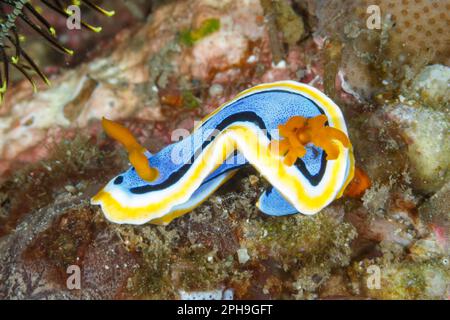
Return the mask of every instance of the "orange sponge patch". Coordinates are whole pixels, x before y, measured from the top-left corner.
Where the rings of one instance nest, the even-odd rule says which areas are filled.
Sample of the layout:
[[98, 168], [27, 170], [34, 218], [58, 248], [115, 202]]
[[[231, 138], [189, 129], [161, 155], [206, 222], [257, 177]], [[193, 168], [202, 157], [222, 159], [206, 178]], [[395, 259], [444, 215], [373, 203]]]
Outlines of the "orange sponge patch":
[[361, 169], [357, 167], [356, 166], [353, 179], [347, 187], [344, 193], [345, 196], [354, 197], [361, 197], [367, 189], [371, 187], [371, 181], [367, 174]]

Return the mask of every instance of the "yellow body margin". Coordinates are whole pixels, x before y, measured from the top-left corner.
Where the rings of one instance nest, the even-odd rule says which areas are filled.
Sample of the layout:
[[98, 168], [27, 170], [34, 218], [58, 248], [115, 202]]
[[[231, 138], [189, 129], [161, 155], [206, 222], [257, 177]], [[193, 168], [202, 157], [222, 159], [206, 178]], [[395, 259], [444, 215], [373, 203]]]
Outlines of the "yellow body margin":
[[153, 202], [143, 206], [132, 206], [132, 199], [127, 203], [121, 203], [110, 193], [104, 190], [100, 191], [92, 200], [102, 205], [102, 209], [109, 220], [118, 223], [145, 223], [150, 221], [165, 222], [164, 216], [169, 215], [176, 217], [184, 213], [170, 213], [172, 208], [188, 200], [205, 178], [222, 164], [235, 149], [241, 152], [273, 186], [280, 190], [283, 194], [296, 208], [302, 212], [314, 213], [322, 208], [332, 201], [340, 190], [336, 190], [336, 186], [342, 186], [347, 163], [345, 149], [342, 144], [338, 143], [340, 151], [337, 159], [328, 162], [327, 167], [331, 166], [328, 180], [317, 195], [312, 195], [308, 192], [309, 186], [298, 179], [294, 179], [289, 171], [293, 169], [284, 164], [282, 157], [274, 154], [268, 145], [269, 141], [261, 139], [260, 130], [242, 123], [233, 125], [225, 130], [204, 150], [185, 175], [172, 189], [163, 191], [157, 202]]
[[230, 173], [224, 180], [208, 193], [203, 200], [187, 208], [185, 208], [181, 210], [176, 210], [169, 213], [160, 218], [156, 219], [150, 221], [150, 223], [158, 225], [165, 225], [169, 224], [172, 220], [192, 211], [193, 210], [207, 200], [210, 195], [212, 194], [225, 183], [235, 175], [237, 171], [235, 171]]

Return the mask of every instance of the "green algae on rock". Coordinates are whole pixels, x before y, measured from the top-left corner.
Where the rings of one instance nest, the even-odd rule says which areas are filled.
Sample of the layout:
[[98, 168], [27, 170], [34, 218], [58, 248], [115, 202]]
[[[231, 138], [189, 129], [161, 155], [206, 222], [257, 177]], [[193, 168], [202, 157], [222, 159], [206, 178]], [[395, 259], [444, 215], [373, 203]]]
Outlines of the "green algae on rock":
[[0, 194], [7, 200], [0, 208], [0, 236], [7, 234], [13, 229], [23, 216], [31, 211], [37, 210], [50, 204], [58, 197], [66, 186], [72, 186], [76, 192], [84, 193], [88, 188], [86, 180], [102, 177], [96, 168], [100, 165], [110, 169], [117, 168], [122, 162], [112, 150], [102, 150], [87, 137], [79, 133], [70, 139], [66, 139], [49, 146], [50, 154], [47, 159], [36, 163], [27, 165], [11, 174], [9, 178], [0, 185]]
[[193, 46], [196, 42], [205, 37], [219, 30], [220, 28], [220, 20], [216, 18], [211, 18], [203, 21], [199, 27], [195, 29], [190, 29], [181, 31], [179, 37], [180, 42], [185, 45], [189, 46]]
[[[448, 266], [444, 263], [442, 259], [436, 259], [423, 262], [412, 262], [407, 260], [400, 262], [388, 263], [379, 265], [376, 261], [364, 261], [363, 265], [354, 264], [352, 272], [354, 277], [361, 277], [360, 280], [356, 280], [358, 289], [357, 290], [364, 295], [376, 299], [441, 299], [447, 295], [447, 285], [450, 280], [450, 274]], [[380, 266], [381, 274], [381, 279], [379, 288], [368, 288], [367, 284], [369, 275], [366, 268], [372, 265]]]
[[341, 209], [334, 207], [325, 210], [313, 217], [305, 217], [293, 216], [282, 219], [271, 218], [247, 220], [243, 225], [243, 237], [240, 242], [242, 246], [248, 249], [254, 258], [272, 261], [283, 271], [287, 273], [284, 277], [288, 278], [282, 283], [285, 288], [293, 292], [296, 298], [314, 297], [314, 293], [330, 275], [332, 269], [348, 265], [350, 261], [351, 250], [350, 245], [356, 234], [354, 227], [347, 223], [342, 221], [342, 217], [339, 217]]

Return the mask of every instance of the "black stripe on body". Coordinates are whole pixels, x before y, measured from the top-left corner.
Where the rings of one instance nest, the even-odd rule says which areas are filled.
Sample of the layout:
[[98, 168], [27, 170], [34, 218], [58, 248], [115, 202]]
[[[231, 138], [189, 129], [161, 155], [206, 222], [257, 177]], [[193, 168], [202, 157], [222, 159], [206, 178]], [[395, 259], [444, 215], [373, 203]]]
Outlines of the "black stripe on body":
[[[216, 137], [214, 134], [211, 134], [203, 143], [199, 150], [195, 151], [189, 162], [185, 164], [175, 171], [165, 180], [159, 184], [151, 185], [147, 185], [131, 188], [129, 191], [134, 194], [142, 194], [154, 191], [158, 191], [169, 187], [178, 182], [189, 169], [201, 153]], [[243, 112], [235, 113], [223, 119], [215, 128], [220, 131], [222, 131], [230, 125], [236, 122], [249, 122], [254, 124], [262, 130], [266, 130], [266, 126], [262, 118], [252, 111], [245, 111]], [[302, 159], [298, 158], [294, 164], [308, 180], [315, 187], [321, 180], [325, 172], [326, 166], [326, 152], [323, 150], [321, 157], [321, 164], [319, 172], [315, 175], [311, 175]], [[269, 92], [279, 92], [296, 94], [300, 95], [301, 94], [280, 90], [272, 90], [268, 91], [258, 92], [251, 95], [261, 94]], [[321, 114], [325, 114], [323, 110], [312, 100], [302, 95], [301, 96], [310, 101], [318, 110]], [[210, 118], [203, 123], [197, 130], [199, 130], [213, 118]], [[271, 140], [271, 136], [269, 132], [266, 132], [268, 139]], [[225, 107], [226, 108], [241, 100], [239, 99], [232, 104]], [[238, 167], [234, 167], [229, 170], [240, 168]], [[246, 96], [241, 98], [242, 99], [250, 96]]]
[[[152, 185], [148, 185], [137, 187], [130, 189], [130, 192], [136, 194], [141, 194], [159, 190], [164, 189], [178, 182], [181, 178], [189, 169], [201, 153], [196, 151], [191, 158], [189, 162], [180, 167], [177, 171], [175, 171], [164, 181], [158, 184]], [[238, 122], [249, 122], [257, 125], [260, 129], [265, 130], [266, 128], [265, 124], [261, 118], [254, 112], [240, 112], [231, 115], [227, 117], [218, 124], [215, 129], [219, 131], [223, 131], [227, 127], [232, 124]], [[213, 133], [203, 142], [199, 150], [204, 150], [209, 144], [213, 142], [216, 137]], [[270, 140], [271, 138], [270, 134], [267, 131], [267, 136]]]

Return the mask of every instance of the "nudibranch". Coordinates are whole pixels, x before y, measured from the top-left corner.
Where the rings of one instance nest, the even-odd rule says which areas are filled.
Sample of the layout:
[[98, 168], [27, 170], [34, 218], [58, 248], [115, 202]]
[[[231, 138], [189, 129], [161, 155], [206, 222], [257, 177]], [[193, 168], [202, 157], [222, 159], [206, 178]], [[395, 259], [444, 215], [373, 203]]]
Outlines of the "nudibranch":
[[353, 151], [342, 112], [334, 102], [320, 91], [308, 85], [292, 81], [284, 81], [258, 85], [244, 91], [203, 119], [189, 136], [164, 148], [156, 154], [152, 154], [140, 145], [126, 128], [114, 122], [104, 119], [103, 124], [106, 133], [121, 142], [128, 151], [132, 167], [115, 177], [91, 200], [92, 204], [100, 205], [107, 219], [115, 223], [142, 224], [147, 222], [165, 225], [199, 205], [242, 167], [252, 165], [271, 185], [260, 197], [256, 205], [265, 214], [277, 216], [299, 213], [310, 215], [317, 213], [337, 198], [342, 196], [347, 186], [352, 180], [355, 170]]

